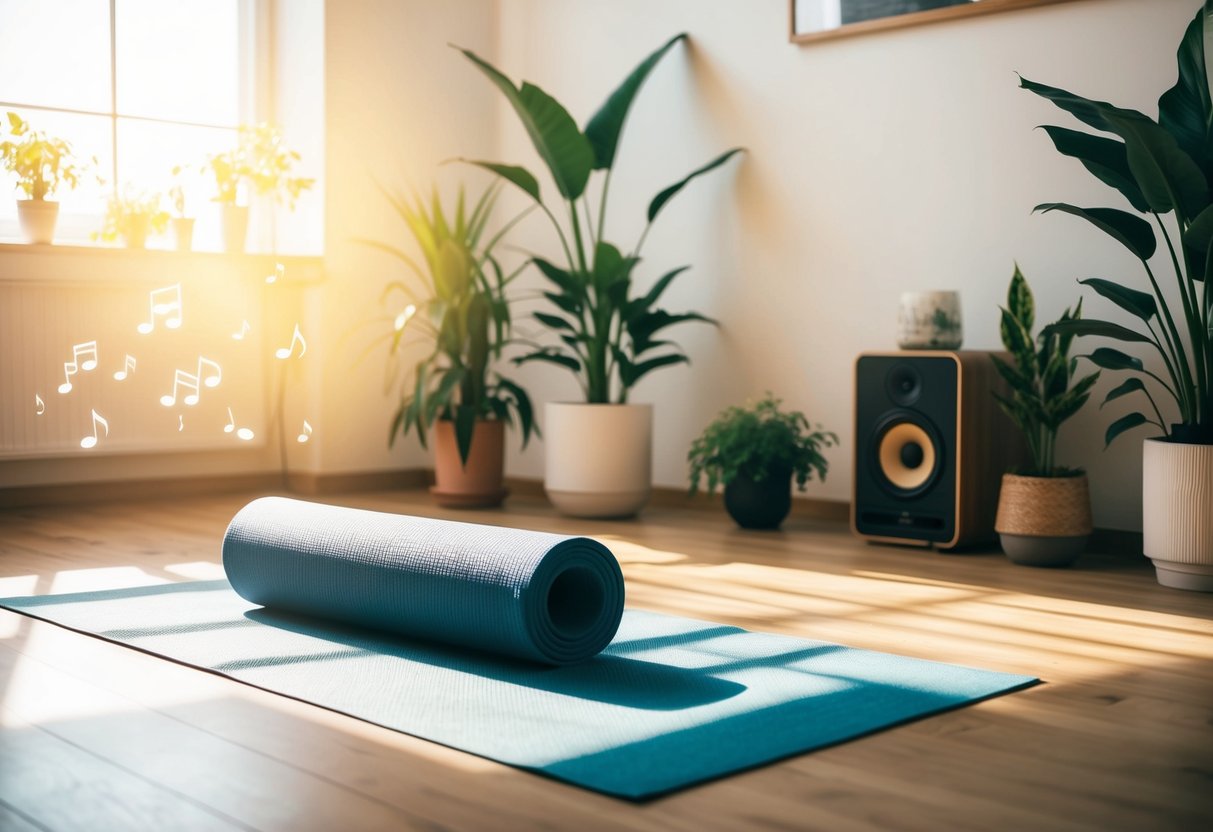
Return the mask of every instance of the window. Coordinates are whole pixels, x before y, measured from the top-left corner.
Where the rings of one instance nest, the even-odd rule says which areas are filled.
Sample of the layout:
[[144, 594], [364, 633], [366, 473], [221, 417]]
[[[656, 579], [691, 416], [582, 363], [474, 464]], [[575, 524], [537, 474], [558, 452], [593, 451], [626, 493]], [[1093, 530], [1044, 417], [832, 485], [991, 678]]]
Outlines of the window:
[[[265, 119], [268, 96], [259, 95], [268, 55], [257, 54], [259, 3], [251, 0], [0, 0], [0, 111], [14, 110], [34, 128], [70, 141], [78, 160], [96, 159], [76, 190], [55, 195], [61, 204], [56, 241], [83, 242], [100, 227], [107, 195], [128, 186], [144, 191], [166, 193], [174, 181], [171, 170], [180, 164], [189, 215], [198, 217], [194, 248], [217, 250], [219, 224], [210, 217], [213, 187], [200, 170], [208, 155], [220, 152], [235, 144], [238, 124]], [[18, 239], [14, 193], [7, 187], [0, 191], [0, 239]]]

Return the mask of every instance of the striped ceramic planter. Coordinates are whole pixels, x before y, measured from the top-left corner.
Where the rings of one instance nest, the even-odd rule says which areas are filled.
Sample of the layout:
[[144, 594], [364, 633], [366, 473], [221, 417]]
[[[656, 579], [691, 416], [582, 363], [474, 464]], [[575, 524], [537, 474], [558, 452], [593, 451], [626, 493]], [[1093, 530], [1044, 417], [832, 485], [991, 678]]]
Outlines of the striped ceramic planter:
[[1213, 445], [1195, 445], [1148, 439], [1143, 444], [1143, 522], [1144, 552], [1154, 563], [1159, 584], [1174, 588], [1213, 592]]

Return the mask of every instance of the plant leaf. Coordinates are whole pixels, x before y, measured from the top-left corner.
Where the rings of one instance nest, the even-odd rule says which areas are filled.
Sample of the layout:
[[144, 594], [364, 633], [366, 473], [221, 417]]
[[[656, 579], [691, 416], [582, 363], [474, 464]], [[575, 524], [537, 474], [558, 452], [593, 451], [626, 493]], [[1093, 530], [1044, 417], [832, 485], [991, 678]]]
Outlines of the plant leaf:
[[1029, 334], [1034, 324], [1034, 301], [1030, 288], [1019, 267], [1016, 262], [1008, 293], [1008, 304], [1007, 308], [1011, 315], [1018, 320]]
[[1159, 124], [1175, 138], [1182, 149], [1208, 171], [1213, 160], [1213, 125], [1210, 121], [1211, 104], [1205, 52], [1205, 29], [1213, 20], [1209, 19], [1203, 8], [1198, 10], [1185, 32], [1177, 52], [1178, 76], [1176, 84], [1159, 98]]
[[558, 316], [536, 311], [533, 313], [534, 317], [548, 327], [556, 330], [575, 331], [574, 326], [568, 321]]
[[1146, 423], [1149, 421], [1144, 415], [1139, 412], [1132, 412], [1112, 422], [1107, 429], [1105, 435], [1105, 449], [1109, 446], [1115, 438], [1126, 431]]
[[1043, 334], [1051, 334], [1081, 336], [1100, 336], [1126, 342], [1154, 343], [1149, 337], [1119, 324], [1091, 319], [1063, 319], [1049, 325], [1043, 330]]
[[659, 356], [634, 364], [631, 371], [631, 378], [626, 384], [630, 387], [637, 383], [642, 377], [654, 369], [680, 363], [689, 363], [689, 358], [682, 353]]
[[1037, 83], [1020, 76], [1020, 87], [1028, 90], [1050, 101], [1060, 108], [1072, 114], [1082, 122], [1096, 129], [1107, 132], [1116, 132], [1106, 118], [1107, 114], [1115, 112], [1141, 114], [1131, 110], [1124, 110], [1108, 103], [1085, 98], [1060, 88]]
[[1153, 230], [1147, 222], [1139, 217], [1117, 209], [1099, 208], [1081, 208], [1065, 203], [1045, 203], [1036, 206], [1033, 211], [1049, 212], [1056, 210], [1083, 218], [1121, 243], [1141, 260], [1149, 260], [1154, 254], [1157, 243]]
[[687, 33], [680, 33], [672, 38], [642, 61], [609, 97], [586, 124], [585, 135], [594, 152], [595, 160], [594, 169], [610, 169], [615, 158], [618, 142], [632, 102], [649, 74], [665, 54], [677, 43], [688, 38]]
[[1143, 364], [1141, 360], [1113, 348], [1098, 348], [1085, 357], [1092, 362], [1103, 369], [1114, 370], [1134, 370], [1139, 371], [1143, 370]]
[[653, 221], [664, 205], [688, 184], [691, 180], [720, 166], [735, 154], [744, 151], [744, 148], [737, 147], [727, 151], [701, 167], [693, 171], [681, 180], [666, 188], [656, 195], [650, 203], [647, 213], [647, 219], [649, 223]]
[[1181, 149], [1174, 136], [1146, 116], [1139, 114], [1117, 114], [1107, 114], [1107, 120], [1125, 140], [1127, 157], [1130, 169], [1151, 209], [1160, 214], [1177, 209], [1187, 218], [1192, 218], [1201, 212], [1210, 202], [1208, 182], [1202, 170], [1190, 156]]
[[1186, 249], [1196, 253], [1200, 259], [1194, 262], [1193, 266], [1199, 264], [1199, 268], [1190, 268], [1190, 276], [1197, 280], [1205, 280], [1210, 276], [1207, 272], [1208, 265], [1213, 257], [1213, 205], [1207, 207], [1192, 221], [1184, 235], [1183, 242]]
[[466, 466], [473, 439], [477, 416], [477, 412], [474, 406], [462, 404], [456, 408], [454, 424], [456, 439], [462, 466]]
[[1112, 390], [1108, 392], [1100, 406], [1101, 408], [1109, 402], [1133, 392], [1139, 391], [1146, 392], [1145, 385], [1139, 377], [1135, 376], [1130, 376], [1121, 384]]
[[520, 188], [537, 202], [541, 202], [540, 186], [534, 175], [522, 167], [480, 160], [473, 160], [460, 157], [455, 160], [488, 170]]
[[1148, 211], [1148, 205], [1129, 167], [1124, 143], [1115, 140], [1061, 127], [1045, 125], [1041, 128], [1048, 134], [1058, 152], [1079, 160], [1090, 173], [1122, 194], [1136, 210], [1144, 213]]
[[1118, 306], [1144, 321], [1148, 321], [1157, 314], [1157, 305], [1155, 299], [1151, 294], [1127, 288], [1108, 280], [1096, 278], [1092, 278], [1084, 280], [1079, 280], [1079, 284], [1089, 286], [1102, 296], [1110, 300]]
[[514, 358], [515, 365], [520, 365], [533, 361], [541, 361], [556, 364], [577, 373], [581, 371], [581, 363], [577, 358], [549, 349], [544, 349]]

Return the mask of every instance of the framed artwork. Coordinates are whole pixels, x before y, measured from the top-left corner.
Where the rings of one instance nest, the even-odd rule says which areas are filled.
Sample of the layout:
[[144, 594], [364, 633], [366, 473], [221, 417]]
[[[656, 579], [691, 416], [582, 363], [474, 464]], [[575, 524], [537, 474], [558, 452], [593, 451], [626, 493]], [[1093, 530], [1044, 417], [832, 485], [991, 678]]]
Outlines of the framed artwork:
[[790, 42], [806, 43], [978, 15], [1074, 1], [1070, 0], [789, 0]]

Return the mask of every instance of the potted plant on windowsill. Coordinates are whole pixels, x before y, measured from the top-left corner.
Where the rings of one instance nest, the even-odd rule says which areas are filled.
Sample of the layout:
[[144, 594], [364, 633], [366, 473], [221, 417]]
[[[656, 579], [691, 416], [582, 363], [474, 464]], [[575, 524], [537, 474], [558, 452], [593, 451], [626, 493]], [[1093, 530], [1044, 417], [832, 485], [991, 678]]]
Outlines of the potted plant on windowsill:
[[167, 227], [169, 216], [161, 207], [161, 194], [142, 192], [126, 185], [121, 194], [110, 197], [102, 230], [94, 234], [94, 238], [110, 242], [122, 238], [127, 248], [144, 249], [149, 235], [163, 233]]
[[[1013, 365], [992, 354], [990, 358], [1011, 389], [1009, 397], [993, 393], [999, 405], [1023, 434], [1031, 455], [1031, 468], [1003, 474], [995, 525], [1004, 551], [1014, 563], [1035, 566], [1069, 566], [1080, 555], [1093, 528], [1087, 478], [1084, 471], [1058, 466], [1055, 460], [1056, 439], [1060, 426], [1082, 408], [1099, 376], [1099, 371], [1072, 382], [1076, 360], [1068, 357], [1073, 336], [1047, 327], [1037, 338], [1032, 336], [1035, 314], [1033, 295], [1017, 264], [1008, 291], [1007, 306], [1001, 309], [1001, 340], [1014, 361]], [[1081, 299], [1072, 314], [1067, 308], [1059, 320], [1060, 324], [1081, 319]]]
[[[681, 33], [645, 59], [608, 98], [581, 131], [563, 106], [528, 81], [519, 86], [471, 51], [460, 50], [493, 83], [511, 105], [551, 175], [560, 198], [552, 208], [543, 198], [537, 178], [523, 167], [484, 161], [464, 160], [491, 171], [524, 191], [550, 220], [562, 245], [560, 264], [538, 256], [532, 260], [552, 287], [545, 294], [552, 311], [534, 313], [537, 320], [560, 340], [559, 346], [541, 346], [516, 361], [543, 361], [574, 372], [582, 388], [585, 403], [548, 403], [545, 407], [545, 490], [556, 508], [566, 514], [589, 517], [627, 517], [641, 510], [651, 491], [652, 406], [628, 402], [629, 391], [652, 370], [689, 361], [678, 347], [658, 334], [676, 323], [710, 320], [695, 312], [672, 313], [656, 306], [663, 292], [687, 266], [664, 273], [645, 293], [636, 291], [633, 276], [647, 232], [663, 207], [693, 179], [722, 165], [741, 148], [729, 150], [658, 193], [649, 204], [645, 229], [628, 253], [605, 239], [609, 184], [624, 123], [632, 102], [654, 65], [686, 35]], [[597, 206], [592, 205], [588, 184], [594, 171], [604, 172]], [[557, 212], [566, 216], [565, 226], [557, 220]], [[596, 209], [596, 224], [589, 219]]]
[[805, 415], [799, 411], [785, 412], [780, 410], [781, 401], [768, 393], [763, 399], [746, 407], [730, 407], [720, 413], [693, 443], [689, 451], [691, 494], [696, 494], [701, 479], [706, 479], [708, 493], [713, 493], [719, 485], [724, 485], [724, 504], [730, 516], [744, 529], [776, 529], [790, 512], [792, 480], [802, 492], [814, 473], [824, 482], [829, 464], [820, 451], [837, 443], [836, 434], [813, 429]]
[[[504, 430], [516, 414], [525, 448], [533, 428], [532, 404], [525, 390], [493, 369], [511, 338], [511, 317], [504, 290], [518, 273], [504, 274], [492, 252], [502, 233], [481, 244], [497, 194], [495, 186], [484, 192], [468, 215], [462, 188], [455, 209], [448, 218], [435, 189], [428, 207], [420, 198], [386, 194], [423, 254], [424, 267], [398, 246], [367, 240], [361, 241], [391, 254], [405, 265], [407, 278], [390, 282], [383, 292], [384, 301], [398, 293], [409, 303], [395, 316], [389, 337], [393, 375], [402, 377], [401, 396], [389, 433], [389, 445], [414, 427], [424, 448], [428, 428], [435, 434], [435, 485], [432, 492], [440, 505], [451, 507], [489, 507], [503, 502]], [[428, 351], [412, 367], [404, 361], [407, 349], [416, 343]]]
[[170, 222], [173, 229], [176, 249], [180, 251], [191, 251], [195, 218], [186, 215], [186, 193], [181, 177], [184, 168], [179, 165], [173, 167], [172, 172], [175, 181], [168, 191], [168, 195], [173, 208], [173, 215]]
[[19, 223], [27, 242], [34, 244], [52, 244], [60, 203], [47, 199], [63, 186], [73, 189], [78, 183], [79, 171], [73, 162], [72, 148], [67, 141], [30, 129], [29, 124], [14, 112], [8, 111], [7, 116], [12, 139], [0, 142], [0, 161], [6, 170], [16, 175], [16, 185], [27, 198], [17, 200]]
[[[1120, 243], [1143, 264], [1149, 292], [1099, 278], [1079, 281], [1141, 323], [1137, 328], [1099, 320], [1070, 320], [1050, 327], [1059, 334], [1103, 337], [1146, 347], [1157, 355], [1163, 369], [1156, 373], [1137, 356], [1109, 347], [1100, 347], [1086, 357], [1102, 369], [1136, 373], [1106, 395], [1105, 402], [1140, 393], [1150, 405], [1149, 416], [1137, 410], [1114, 420], [1106, 431], [1106, 443], [1134, 427], [1151, 423], [1162, 435], [1146, 439], [1143, 448], [1143, 552], [1153, 560], [1160, 584], [1179, 588], [1213, 591], [1213, 444], [1213, 294], [1208, 287], [1213, 274], [1213, 118], [1205, 44], [1213, 34], [1213, 23], [1201, 8], [1185, 32], [1178, 51], [1178, 82], [1159, 98], [1159, 119], [1020, 78], [1022, 86], [1077, 117], [1081, 122], [1114, 138], [1053, 126], [1044, 127], [1059, 152], [1077, 159], [1095, 176], [1118, 191], [1136, 211], [1153, 217], [1167, 247], [1166, 270], [1156, 274], [1149, 264], [1159, 242], [1148, 220], [1118, 208], [1082, 208], [1063, 203], [1042, 204], [1036, 210], [1065, 212], [1084, 219]], [[1161, 408], [1149, 387], [1166, 394]], [[1177, 414], [1177, 418], [1164, 417], [1163, 408]]]

